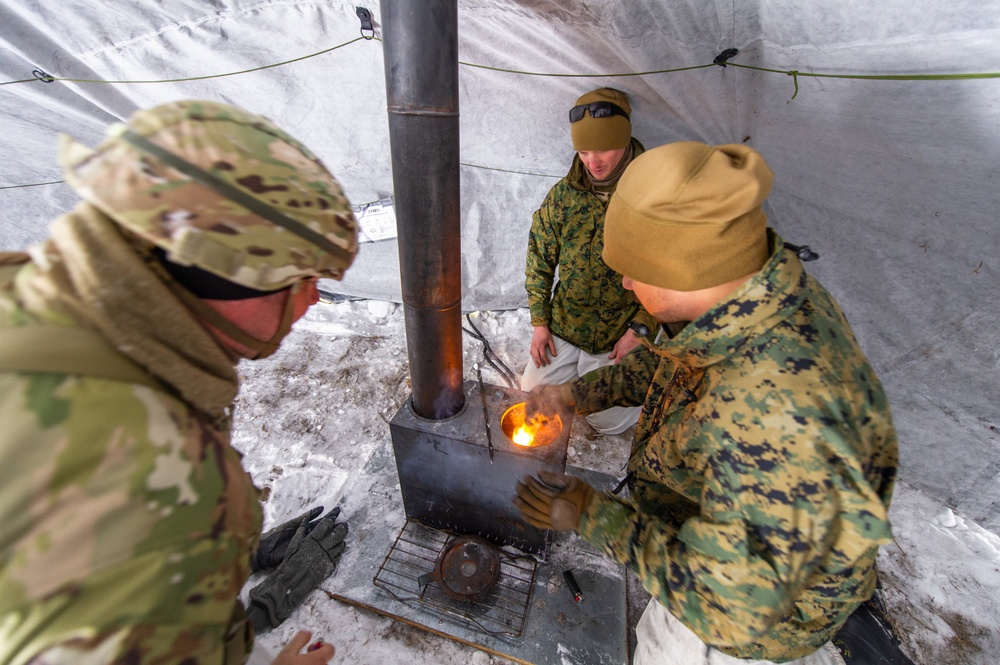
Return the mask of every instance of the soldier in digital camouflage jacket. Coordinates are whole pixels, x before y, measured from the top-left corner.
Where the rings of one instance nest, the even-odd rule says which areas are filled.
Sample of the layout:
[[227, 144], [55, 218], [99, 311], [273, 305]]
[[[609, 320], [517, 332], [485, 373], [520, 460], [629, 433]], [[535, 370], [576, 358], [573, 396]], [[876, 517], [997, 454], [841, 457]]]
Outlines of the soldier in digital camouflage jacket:
[[629, 461], [629, 500], [599, 493], [580, 518], [580, 535], [638, 574], [649, 592], [708, 644], [734, 656], [780, 661], [807, 655], [829, 640], [854, 609], [874, 592], [877, 546], [892, 540], [887, 514], [897, 463], [896, 439], [885, 394], [836, 304], [818, 282], [806, 274], [797, 256], [772, 235], [774, 253], [765, 268], [732, 297], [684, 328], [675, 338], [630, 354], [621, 364], [584, 376], [573, 385], [578, 408], [582, 413], [610, 404], [644, 404]]
[[[528, 363], [522, 379], [522, 389], [579, 375], [592, 368], [618, 360], [638, 344], [638, 336], [629, 328], [631, 324], [648, 335], [657, 324], [630, 292], [622, 287], [620, 274], [606, 265], [602, 258], [605, 211], [618, 179], [628, 164], [645, 149], [632, 135], [629, 119], [620, 115], [603, 115], [598, 107], [571, 123], [575, 154], [569, 173], [551, 189], [532, 219], [527, 250], [525, 287], [528, 295], [531, 325], [535, 328]], [[618, 433], [636, 422], [638, 409], [616, 409], [588, 419], [598, 432]], [[631, 110], [623, 93], [604, 87], [580, 97], [574, 110], [592, 103], [613, 105], [624, 113]], [[565, 342], [556, 356], [553, 336]]]
[[[230, 409], [238, 388], [235, 365], [239, 357], [263, 357], [274, 351], [290, 325], [313, 302], [315, 277], [340, 277], [357, 251], [355, 222], [338, 183], [306, 148], [261, 117], [213, 102], [178, 102], [135, 114], [128, 127], [116, 126], [95, 152], [67, 142], [62, 153], [69, 181], [87, 199], [51, 226], [51, 237], [23, 254], [0, 255], [0, 286], [0, 474], [0, 663], [122, 663], [212, 665], [244, 662], [253, 639], [237, 597], [250, 572], [250, 557], [260, 536], [261, 512], [257, 491], [230, 442]], [[258, 297], [279, 307], [271, 338], [256, 339], [218, 317], [207, 323], [194, 295], [174, 282], [165, 266], [180, 269], [181, 261], [223, 284], [224, 299]], [[269, 191], [264, 207], [245, 199]], [[177, 170], [191, 167], [204, 173], [185, 176]]]
[[[620, 274], [607, 266], [602, 259], [604, 220], [607, 203], [592, 191], [590, 179], [580, 158], [575, 156], [569, 173], [550, 190], [539, 209], [534, 213], [528, 242], [526, 283], [532, 326], [547, 325], [552, 333], [591, 354], [608, 354], [635, 319], [651, 327], [656, 323], [641, 307], [632, 293], [622, 287]], [[635, 157], [643, 153], [643, 146], [634, 137], [630, 142]]]
[[[759, 206], [770, 187], [770, 172], [757, 153], [744, 146], [708, 146], [693, 144], [671, 144], [646, 153], [651, 159], [637, 161], [619, 187], [621, 199], [604, 257], [628, 275], [625, 281], [661, 321], [673, 321], [690, 293], [729, 292], [696, 315], [674, 338], [644, 345], [617, 365], [593, 371], [564, 388], [564, 400], [583, 414], [612, 405], [643, 404], [628, 464], [628, 498], [591, 491], [574, 479], [579, 535], [637, 574], [651, 595], [706, 644], [730, 656], [780, 662], [806, 657], [825, 646], [856, 608], [874, 593], [877, 547], [891, 540], [888, 510], [897, 467], [897, 442], [886, 396], [837, 304], [767, 225]], [[652, 201], [700, 201], [698, 220], [737, 220], [738, 248], [711, 229], [715, 222], [702, 221], [682, 245], [668, 261], [661, 254], [672, 208], [651, 213]], [[691, 172], [686, 178], [666, 178], [664, 171], [682, 164]], [[666, 189], [659, 198], [638, 194], [657, 186]], [[659, 300], [650, 299], [651, 284], [661, 289]], [[740, 192], [727, 198], [727, 185]]]

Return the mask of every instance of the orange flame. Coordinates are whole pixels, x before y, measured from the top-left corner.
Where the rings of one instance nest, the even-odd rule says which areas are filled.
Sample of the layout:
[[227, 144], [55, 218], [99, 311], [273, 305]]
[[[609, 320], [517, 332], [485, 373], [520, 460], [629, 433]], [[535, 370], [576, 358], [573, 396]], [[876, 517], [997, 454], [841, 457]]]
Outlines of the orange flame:
[[543, 415], [537, 415], [529, 420], [525, 421], [525, 403], [521, 402], [512, 405], [506, 410], [501, 418], [501, 424], [504, 433], [512, 443], [520, 447], [528, 447], [545, 446], [557, 439], [562, 429], [562, 422], [558, 413], [551, 416]]
[[526, 447], [531, 447], [535, 445], [539, 432], [547, 426], [551, 426], [552, 422], [547, 416], [538, 416], [523, 423], [515, 429], [511, 439], [515, 444]]
[[512, 441], [516, 444], [522, 446], [529, 447], [533, 445], [534, 437], [534, 428], [529, 429], [526, 425], [521, 425], [513, 432]]

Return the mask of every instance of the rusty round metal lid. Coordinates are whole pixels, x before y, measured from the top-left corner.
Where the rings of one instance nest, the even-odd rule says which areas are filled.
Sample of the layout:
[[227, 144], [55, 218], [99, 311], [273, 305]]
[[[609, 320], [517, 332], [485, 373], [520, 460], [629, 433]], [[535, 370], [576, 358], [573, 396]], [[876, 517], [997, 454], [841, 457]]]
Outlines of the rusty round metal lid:
[[484, 539], [474, 536], [459, 536], [449, 542], [438, 563], [438, 579], [442, 589], [447, 595], [460, 600], [475, 600], [488, 594], [496, 584], [500, 575], [500, 557], [496, 547]]

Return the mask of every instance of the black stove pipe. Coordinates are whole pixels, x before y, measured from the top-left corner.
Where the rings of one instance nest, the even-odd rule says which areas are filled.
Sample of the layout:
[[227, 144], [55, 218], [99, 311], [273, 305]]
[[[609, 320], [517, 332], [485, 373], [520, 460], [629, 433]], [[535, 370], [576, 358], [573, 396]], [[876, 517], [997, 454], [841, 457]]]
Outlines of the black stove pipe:
[[456, 415], [464, 406], [461, 315], [461, 264], [458, 80], [458, 23], [457, 0], [383, 1], [381, 5], [385, 75], [402, 290], [414, 411], [424, 418], [439, 420]]

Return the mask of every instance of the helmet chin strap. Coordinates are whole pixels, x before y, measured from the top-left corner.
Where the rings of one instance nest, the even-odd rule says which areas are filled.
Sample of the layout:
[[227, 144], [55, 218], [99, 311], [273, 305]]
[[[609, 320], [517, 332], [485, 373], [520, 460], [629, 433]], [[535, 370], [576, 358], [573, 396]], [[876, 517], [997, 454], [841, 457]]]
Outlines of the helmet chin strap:
[[294, 322], [293, 317], [296, 304], [296, 296], [300, 291], [304, 282], [300, 281], [291, 286], [289, 290], [282, 317], [278, 328], [270, 340], [266, 342], [258, 342], [259, 347], [254, 347], [248, 344], [247, 345], [259, 352], [255, 359], [259, 359], [268, 357], [274, 354], [278, 349], [282, 340], [288, 335]]
[[293, 323], [292, 319], [294, 314], [296, 294], [301, 290], [302, 282], [298, 282], [289, 288], [287, 297], [279, 325], [273, 336], [267, 341], [257, 339], [215, 310], [210, 307], [203, 301], [181, 287], [181, 299], [201, 318], [227, 336], [244, 346], [258, 352], [251, 358], [260, 359], [271, 356], [278, 350], [281, 342], [290, 331]]

